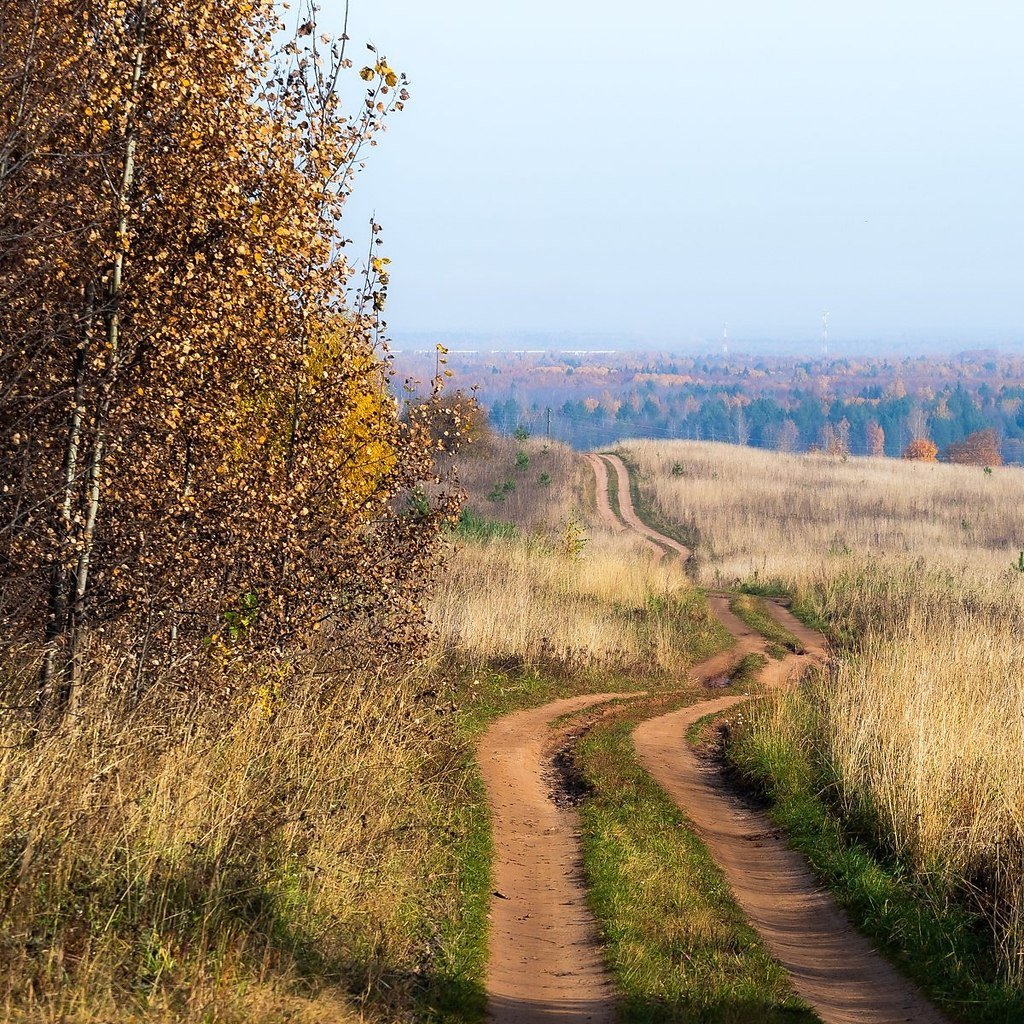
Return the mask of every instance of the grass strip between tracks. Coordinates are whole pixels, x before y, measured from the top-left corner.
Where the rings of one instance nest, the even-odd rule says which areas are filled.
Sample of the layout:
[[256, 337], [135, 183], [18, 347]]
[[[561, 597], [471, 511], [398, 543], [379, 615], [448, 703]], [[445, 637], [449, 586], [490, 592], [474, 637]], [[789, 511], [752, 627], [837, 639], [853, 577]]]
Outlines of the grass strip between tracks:
[[782, 658], [789, 652], [799, 654], [804, 653], [804, 649], [798, 638], [773, 618], [766, 608], [762, 599], [751, 595], [741, 594], [731, 600], [729, 607], [734, 614], [768, 641], [768, 651], [774, 657]]
[[610, 969], [623, 996], [621, 1019], [628, 1024], [683, 1021], [710, 1024], [753, 1022], [808, 1024], [818, 1019], [793, 992], [783, 969], [774, 961], [733, 900], [728, 884], [685, 818], [637, 763], [630, 734], [637, 723], [653, 714], [665, 713], [688, 702], [677, 695], [633, 702], [601, 718], [577, 744], [574, 762], [590, 793], [581, 806], [584, 863], [591, 904], [600, 926]]

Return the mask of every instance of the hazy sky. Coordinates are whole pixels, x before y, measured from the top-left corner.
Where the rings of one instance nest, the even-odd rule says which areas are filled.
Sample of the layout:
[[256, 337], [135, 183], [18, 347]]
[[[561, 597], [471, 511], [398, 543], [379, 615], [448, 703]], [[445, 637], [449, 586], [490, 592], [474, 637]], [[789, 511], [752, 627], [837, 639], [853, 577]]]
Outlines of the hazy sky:
[[[394, 266], [389, 321], [397, 337], [421, 331], [624, 335], [658, 344], [720, 338], [725, 321], [735, 339], [816, 339], [827, 308], [834, 342], [989, 343], [1024, 339], [1024, 7], [1018, 1], [864, 0], [856, 4], [730, 0], [697, 3], [530, 0], [501, 4], [464, 0], [352, 0], [350, 30], [358, 62], [369, 39], [411, 78], [412, 99], [373, 153], [351, 209], [350, 234], [375, 209]], [[339, 25], [341, 0], [324, 0], [324, 21]]]

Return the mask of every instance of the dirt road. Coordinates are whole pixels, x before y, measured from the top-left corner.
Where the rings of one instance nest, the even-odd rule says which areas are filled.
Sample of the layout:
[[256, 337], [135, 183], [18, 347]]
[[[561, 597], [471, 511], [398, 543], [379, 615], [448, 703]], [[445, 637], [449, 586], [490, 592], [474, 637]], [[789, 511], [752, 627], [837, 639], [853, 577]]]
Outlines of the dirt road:
[[596, 484], [596, 508], [598, 519], [608, 528], [615, 532], [622, 532], [627, 528], [613, 511], [610, 503], [608, 465], [601, 456], [589, 453], [586, 457], [594, 470]]
[[546, 777], [549, 763], [550, 722], [557, 717], [611, 700], [616, 694], [598, 694], [562, 700], [501, 718], [492, 725], [478, 745], [478, 757], [488, 794], [492, 823], [493, 863], [489, 960], [487, 983], [489, 1018], [502, 1024], [538, 1024], [549, 1021], [609, 1024], [615, 1019], [614, 990], [606, 974], [581, 875], [578, 817], [571, 809], [555, 806]]
[[616, 474], [619, 511], [620, 517], [627, 527], [644, 537], [655, 550], [667, 549], [680, 557], [684, 565], [691, 555], [690, 549], [674, 539], [648, 526], [635, 511], [632, 499], [628, 469], [618, 456], [608, 454], [598, 457], [604, 459]]
[[[613, 700], [616, 694], [596, 694], [563, 700], [497, 720], [477, 748], [492, 817], [494, 855], [489, 968], [487, 980], [489, 1018], [501, 1024], [609, 1023], [615, 1019], [616, 995], [604, 968], [582, 881], [577, 815], [557, 806], [549, 794], [550, 724], [558, 716]], [[793, 985], [827, 1024], [945, 1024], [945, 1020], [845, 919], [830, 895], [816, 884], [801, 856], [790, 850], [766, 816], [745, 806], [726, 788], [714, 764], [701, 760], [685, 740], [687, 728], [703, 716], [733, 708], [748, 698], [733, 696], [706, 701], [641, 724], [633, 735], [641, 762], [695, 826], [732, 886], [736, 899], [792, 979]], [[686, 561], [689, 549], [642, 523], [633, 506], [626, 467], [616, 456], [593, 456], [599, 518], [612, 528], [630, 528], [643, 536], [660, 559], [668, 549]], [[824, 658], [825, 641], [775, 602], [767, 602], [770, 613], [801, 640], [805, 653], [769, 663], [761, 680], [770, 686], [790, 686], [809, 663]], [[735, 639], [732, 648], [692, 669], [694, 677], [707, 681], [726, 674], [741, 655], [765, 649], [764, 639], [731, 613], [727, 593], [708, 598], [714, 611]], [[619, 515], [612, 509], [608, 494], [608, 469], [616, 471]]]
[[641, 763], [690, 819], [727, 878], [737, 901], [775, 956], [789, 973], [794, 987], [827, 1024], [887, 1024], [910, 1021], [920, 1024], [937, 1024], [944, 1020], [886, 960], [873, 951], [868, 941], [851, 927], [829, 893], [816, 884], [801, 856], [789, 849], [767, 816], [743, 806], [723, 782], [716, 766], [701, 759], [685, 739], [687, 728], [706, 714], [728, 710], [745, 701], [743, 697], [727, 697], [709, 701], [642, 723], [634, 732], [634, 743]]

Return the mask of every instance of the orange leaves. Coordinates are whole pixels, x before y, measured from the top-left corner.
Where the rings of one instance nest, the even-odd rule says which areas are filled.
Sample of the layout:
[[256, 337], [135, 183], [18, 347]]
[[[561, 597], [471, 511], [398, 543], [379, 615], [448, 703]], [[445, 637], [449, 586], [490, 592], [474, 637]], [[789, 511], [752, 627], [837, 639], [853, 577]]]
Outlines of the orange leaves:
[[1003, 464], [998, 437], [994, 429], [983, 429], [967, 436], [964, 440], [949, 445], [945, 457], [950, 462], [963, 465], [996, 466]]
[[938, 447], [927, 438], [915, 438], [907, 445], [902, 454], [902, 458], [910, 461], [937, 462]]
[[[366, 66], [361, 69], [359, 73], [361, 79], [366, 82], [373, 82], [379, 77], [384, 85], [390, 88], [396, 88], [399, 82], [399, 74], [382, 59], [378, 61], [374, 67]], [[406, 95], [403, 99], [409, 98]]]

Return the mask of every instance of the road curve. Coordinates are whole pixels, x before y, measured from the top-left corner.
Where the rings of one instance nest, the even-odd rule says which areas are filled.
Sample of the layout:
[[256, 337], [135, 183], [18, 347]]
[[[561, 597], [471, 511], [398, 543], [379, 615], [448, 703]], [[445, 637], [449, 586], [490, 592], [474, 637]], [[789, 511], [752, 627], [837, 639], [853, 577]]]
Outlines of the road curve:
[[627, 527], [640, 534], [657, 550], [668, 549], [679, 556], [684, 565], [690, 557], [691, 551], [688, 547], [647, 525], [636, 512], [633, 504], [628, 469], [617, 455], [605, 454], [599, 457], [604, 459], [617, 475], [617, 487], [619, 511], [620, 517]]

